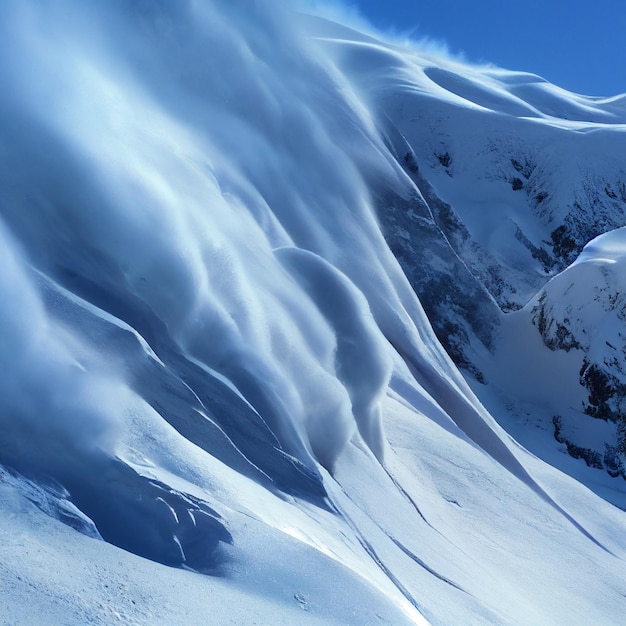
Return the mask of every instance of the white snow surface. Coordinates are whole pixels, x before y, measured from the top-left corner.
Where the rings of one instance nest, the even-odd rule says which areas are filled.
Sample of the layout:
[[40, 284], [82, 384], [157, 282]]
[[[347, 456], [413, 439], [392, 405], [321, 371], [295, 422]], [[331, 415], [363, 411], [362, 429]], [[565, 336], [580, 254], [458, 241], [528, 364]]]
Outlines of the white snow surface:
[[[373, 40], [343, 27], [292, 13], [281, 2], [125, 0], [107, 2], [8, 0], [0, 4], [0, 253], [0, 365], [0, 624], [549, 624], [622, 623], [626, 604], [626, 515], [576, 481], [528, 453], [503, 430], [479, 401], [438, 342], [423, 309], [382, 235], [371, 198], [379, 185], [406, 197], [414, 189], [386, 142], [377, 100], [386, 99], [409, 120], [412, 93], [423, 94], [433, 109], [443, 104], [489, 113], [490, 118], [557, 129], [562, 136], [626, 124], [626, 107], [621, 99], [596, 100], [567, 93], [531, 75], [467, 67]], [[623, 258], [617, 235], [596, 246], [612, 261]], [[485, 216], [486, 230], [499, 228], [500, 218]], [[479, 231], [480, 206], [467, 202]], [[513, 203], [504, 213], [523, 219]], [[469, 129], [457, 141], [471, 141]]]

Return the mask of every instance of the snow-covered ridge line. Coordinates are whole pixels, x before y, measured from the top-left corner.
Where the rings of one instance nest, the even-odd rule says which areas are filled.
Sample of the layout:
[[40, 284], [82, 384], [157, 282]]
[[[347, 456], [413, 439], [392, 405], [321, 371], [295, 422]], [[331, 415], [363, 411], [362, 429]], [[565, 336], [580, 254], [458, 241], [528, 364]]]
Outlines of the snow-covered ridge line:
[[471, 108], [486, 109], [504, 115], [533, 118], [565, 128], [577, 128], [576, 123], [580, 123], [582, 128], [626, 125], [626, 94], [604, 97], [587, 96], [571, 92], [552, 84], [535, 74], [485, 66], [470, 66], [457, 61], [440, 58], [407, 46], [396, 46], [317, 17], [303, 16], [306, 29], [320, 41], [325, 43], [342, 57], [352, 55], [355, 61], [361, 63], [361, 68], [354, 66], [358, 73], [360, 69], [373, 80], [383, 67], [385, 76], [376, 77], [414, 91], [419, 91], [443, 101]]

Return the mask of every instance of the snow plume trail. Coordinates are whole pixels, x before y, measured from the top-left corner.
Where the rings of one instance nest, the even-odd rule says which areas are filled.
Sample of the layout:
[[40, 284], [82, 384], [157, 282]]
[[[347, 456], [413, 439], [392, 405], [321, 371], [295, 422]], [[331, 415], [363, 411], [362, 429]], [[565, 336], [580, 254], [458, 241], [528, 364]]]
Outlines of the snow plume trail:
[[[6, 87], [2, 103], [3, 162], [12, 164], [0, 174], [5, 190], [4, 216], [41, 271], [67, 286], [68, 274], [96, 283], [123, 302], [138, 298], [161, 321], [178, 349], [229, 379], [277, 436], [284, 450], [315, 471], [315, 459], [330, 468], [355, 428], [351, 407], [354, 399], [335, 375], [333, 359], [336, 338], [323, 313], [294, 295], [294, 282], [271, 252], [282, 245], [307, 248], [346, 268], [353, 251], [367, 249], [390, 256], [371, 211], [360, 163], [377, 161], [381, 147], [364, 112], [348, 98], [334, 71], [295, 28], [295, 18], [272, 2], [270, 9], [246, 2], [140, 2], [85, 3], [70, 0], [45, 6], [35, 2], [6, 2], [1, 8], [3, 58], [21, 61], [1, 64], [0, 78]], [[357, 410], [369, 414], [370, 431], [380, 430], [372, 406]], [[351, 232], [349, 245], [336, 234]], [[364, 262], [358, 271], [364, 275], [372, 266]], [[381, 266], [378, 277], [390, 287]], [[372, 444], [381, 455], [381, 441]]]
[[294, 248], [283, 248], [275, 252], [287, 268], [292, 272], [316, 305], [336, 334], [335, 365], [336, 376], [345, 385], [351, 400], [352, 410], [359, 432], [377, 458], [382, 462], [384, 454], [384, 440], [380, 402], [389, 382], [391, 374], [391, 361], [387, 352], [387, 345], [373, 319], [365, 298], [347, 278], [336, 269], [317, 255]]
[[0, 380], [0, 461], [31, 472], [43, 472], [54, 475], [71, 473], [91, 458], [113, 453], [118, 422], [116, 400], [123, 395], [123, 384], [109, 373], [95, 354], [75, 339], [69, 331], [48, 318], [22, 258], [16, 250], [8, 232], [0, 224], [0, 256], [3, 260], [0, 270], [0, 325], [3, 330], [3, 339], [0, 345], [0, 368], [3, 374]]
[[[319, 46], [300, 30], [301, 21], [277, 1], [221, 0], [113, 0], [109, 2], [9, 0], [0, 3], [0, 206], [1, 218], [41, 275], [124, 321], [146, 339], [179, 384], [195, 363], [192, 396], [210, 401], [217, 385], [202, 384], [200, 371], [246, 405], [238, 412], [226, 401], [212, 415], [232, 445], [240, 447], [263, 472], [278, 465], [262, 462], [280, 456], [321, 486], [320, 464], [330, 471], [356, 431], [382, 462], [385, 448], [380, 407], [390, 376], [391, 341], [408, 362], [420, 362], [423, 377], [460, 377], [438, 343], [421, 306], [382, 235], [371, 201], [370, 185], [401, 189], [406, 177], [381, 140], [368, 107]], [[4, 325], [11, 341], [0, 355], [11, 374], [4, 380], [2, 454], [15, 460], [36, 458], [46, 472], [65, 462], [59, 473], [80, 505], [111, 542], [167, 564], [189, 563], [188, 545], [204, 544], [211, 556], [217, 542], [231, 538], [216, 512], [156, 481], [147, 481], [115, 458], [115, 421], [128, 424], [131, 405], [158, 419], [141, 392], [98, 369], [98, 340], [83, 331], [80, 342], [64, 324], [63, 309], [47, 314], [7, 236], [1, 238], [9, 260], [2, 271]], [[201, 541], [182, 520], [204, 519]], [[440, 394], [455, 393], [466, 403], [463, 386], [443, 385]], [[209, 556], [193, 568], [212, 571], [216, 562]], [[129, 353], [119, 355], [128, 370], [138, 366]], [[260, 438], [249, 437], [253, 420]], [[483, 419], [473, 411], [468, 421]]]

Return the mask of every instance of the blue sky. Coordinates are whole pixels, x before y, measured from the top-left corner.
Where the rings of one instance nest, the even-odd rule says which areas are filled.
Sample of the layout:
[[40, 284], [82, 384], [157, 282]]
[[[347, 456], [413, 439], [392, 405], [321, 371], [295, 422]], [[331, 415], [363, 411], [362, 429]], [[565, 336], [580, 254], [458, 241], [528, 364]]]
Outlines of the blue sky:
[[579, 93], [606, 96], [626, 92], [626, 2], [621, 0], [452, 0], [350, 0], [343, 3], [364, 17], [377, 28], [411, 34], [414, 39], [427, 38], [445, 43], [452, 53], [462, 53], [471, 62], [491, 62], [507, 69], [535, 72], [558, 85]]

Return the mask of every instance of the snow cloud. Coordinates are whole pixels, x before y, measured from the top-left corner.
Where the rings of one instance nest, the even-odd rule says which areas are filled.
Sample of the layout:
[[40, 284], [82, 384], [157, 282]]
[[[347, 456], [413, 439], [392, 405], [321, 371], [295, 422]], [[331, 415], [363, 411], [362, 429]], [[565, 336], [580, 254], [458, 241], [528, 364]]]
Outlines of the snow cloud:
[[0, 326], [3, 331], [3, 340], [0, 345], [0, 365], [3, 375], [0, 380], [0, 462], [8, 463], [30, 471], [63, 472], [80, 458], [103, 452], [112, 453], [117, 420], [115, 398], [120, 396], [122, 385], [109, 376], [93, 354], [74, 339], [69, 331], [48, 318], [28, 269], [5, 228], [0, 226], [0, 255], [3, 261], [0, 271]]
[[298, 10], [336, 22], [398, 46], [458, 63], [471, 64], [463, 50], [453, 50], [445, 39], [435, 38], [419, 31], [419, 25], [405, 29], [383, 28], [373, 23], [362, 13], [357, 5], [339, 0], [299, 0], [296, 4]]
[[[375, 221], [364, 177], [384, 149], [363, 106], [353, 99], [336, 69], [300, 30], [295, 15], [273, 3], [271, 8], [247, 2], [145, 2], [134, 0], [90, 4], [73, 0], [44, 6], [28, 1], [4, 3], [0, 10], [3, 53], [0, 74], [4, 88], [0, 133], [6, 150], [0, 153], [4, 219], [38, 270], [69, 287], [75, 283], [95, 285], [111, 300], [128, 304], [114, 310], [120, 315], [137, 301], [160, 321], [180, 350], [229, 379], [261, 415], [288, 452], [313, 469], [317, 459], [329, 468], [357, 428], [381, 456], [380, 416], [369, 399], [359, 410], [360, 426], [353, 415], [354, 387], [337, 377], [335, 358], [338, 338], [332, 323], [272, 252], [284, 246], [307, 249], [331, 261], [355, 284], [365, 285], [368, 273], [378, 272], [383, 287], [380, 297], [392, 302], [396, 295], [381, 263], [350, 263], [348, 250], [370, 250], [394, 263]], [[109, 414], [124, 412], [111, 401], [98, 407], [101, 379], [84, 372], [65, 345], [71, 340], [49, 321], [26, 277], [6, 302], [28, 297], [32, 320], [9, 318], [25, 351], [33, 328], [42, 328], [43, 338], [13, 376], [25, 395], [38, 399], [31, 409], [22, 411], [28, 428], [45, 428], [34, 419], [47, 406], [58, 406], [48, 427], [75, 434], [76, 442], [96, 439], [109, 422]], [[384, 343], [375, 323], [367, 336]], [[81, 411], [92, 417], [79, 421]]]

